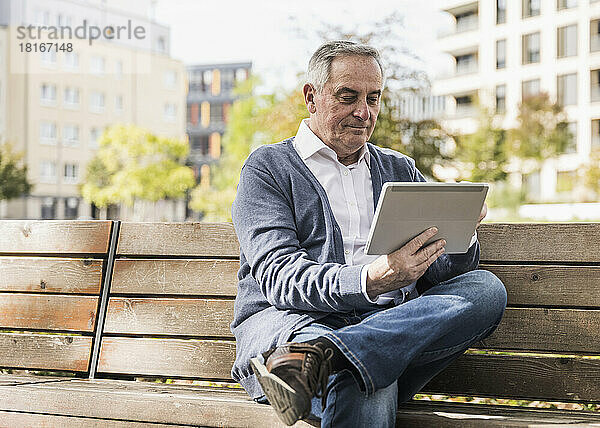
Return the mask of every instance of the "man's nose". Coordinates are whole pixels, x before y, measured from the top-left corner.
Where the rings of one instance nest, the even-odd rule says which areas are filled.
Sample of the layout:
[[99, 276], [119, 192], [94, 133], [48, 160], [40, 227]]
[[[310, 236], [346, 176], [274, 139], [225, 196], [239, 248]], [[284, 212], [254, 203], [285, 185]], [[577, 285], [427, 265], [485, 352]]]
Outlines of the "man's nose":
[[358, 102], [353, 114], [355, 117], [360, 119], [363, 121], [367, 121], [370, 117], [370, 113], [366, 99]]

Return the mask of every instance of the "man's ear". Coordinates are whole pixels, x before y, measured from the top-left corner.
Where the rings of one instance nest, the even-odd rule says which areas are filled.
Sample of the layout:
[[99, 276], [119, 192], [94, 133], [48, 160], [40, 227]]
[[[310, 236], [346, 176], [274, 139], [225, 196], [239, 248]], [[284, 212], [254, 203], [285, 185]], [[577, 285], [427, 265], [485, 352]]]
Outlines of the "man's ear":
[[314, 98], [315, 96], [315, 89], [313, 85], [309, 83], [308, 83], [303, 86], [303, 90], [304, 100], [308, 110], [310, 114], [314, 114], [316, 111], [316, 107]]

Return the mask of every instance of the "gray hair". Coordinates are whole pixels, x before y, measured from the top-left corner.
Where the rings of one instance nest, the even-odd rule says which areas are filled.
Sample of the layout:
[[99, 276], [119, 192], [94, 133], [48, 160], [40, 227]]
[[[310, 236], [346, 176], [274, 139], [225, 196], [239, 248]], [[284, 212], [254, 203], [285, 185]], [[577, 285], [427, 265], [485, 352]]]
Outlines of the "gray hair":
[[307, 77], [307, 82], [313, 85], [317, 93], [321, 92], [326, 82], [330, 79], [331, 64], [335, 58], [352, 55], [368, 56], [374, 58], [379, 66], [383, 78], [383, 69], [379, 53], [376, 49], [368, 45], [346, 40], [328, 41], [319, 47], [312, 56], [308, 64]]

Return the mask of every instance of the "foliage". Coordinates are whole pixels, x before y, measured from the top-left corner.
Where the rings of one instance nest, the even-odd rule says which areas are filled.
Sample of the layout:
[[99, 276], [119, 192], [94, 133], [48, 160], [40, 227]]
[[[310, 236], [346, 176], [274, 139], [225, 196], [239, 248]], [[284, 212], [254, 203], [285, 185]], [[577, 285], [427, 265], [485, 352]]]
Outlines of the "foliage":
[[145, 130], [134, 126], [115, 125], [107, 129], [99, 140], [100, 147], [96, 155], [88, 164], [84, 183], [81, 187], [81, 193], [88, 202], [92, 202], [99, 207], [105, 207], [110, 204], [123, 203], [131, 206], [136, 199], [154, 201], [166, 198], [183, 198], [187, 189], [194, 185], [193, 170], [183, 165], [189, 149], [186, 141], [156, 136]]
[[595, 193], [597, 198], [600, 198], [600, 149], [596, 149], [591, 152], [589, 160], [584, 170], [585, 183], [587, 187]]
[[27, 194], [31, 191], [32, 186], [27, 179], [27, 166], [20, 164], [23, 156], [13, 153], [11, 145], [5, 144], [0, 147], [0, 200], [11, 199], [22, 195]]
[[504, 181], [507, 176], [506, 168], [508, 161], [506, 131], [495, 125], [493, 113], [488, 109], [481, 107], [479, 109], [478, 124], [477, 130], [472, 134], [457, 136], [455, 138], [457, 144], [456, 155], [456, 159], [460, 162], [466, 165], [467, 173], [461, 178], [469, 181], [478, 182], [493, 182]]

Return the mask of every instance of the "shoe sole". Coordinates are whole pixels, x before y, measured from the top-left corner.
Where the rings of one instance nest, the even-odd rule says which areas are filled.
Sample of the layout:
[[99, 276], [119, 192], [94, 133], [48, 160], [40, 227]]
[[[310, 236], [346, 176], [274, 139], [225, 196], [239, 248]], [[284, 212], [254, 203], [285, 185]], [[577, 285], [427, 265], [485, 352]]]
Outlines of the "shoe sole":
[[286, 425], [291, 426], [303, 417], [296, 408], [295, 404], [299, 399], [296, 391], [280, 378], [269, 372], [263, 363], [256, 357], [250, 360], [251, 365], [255, 375], [271, 405], [274, 409], [279, 417]]

